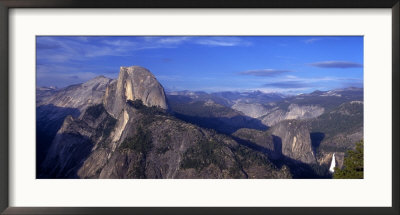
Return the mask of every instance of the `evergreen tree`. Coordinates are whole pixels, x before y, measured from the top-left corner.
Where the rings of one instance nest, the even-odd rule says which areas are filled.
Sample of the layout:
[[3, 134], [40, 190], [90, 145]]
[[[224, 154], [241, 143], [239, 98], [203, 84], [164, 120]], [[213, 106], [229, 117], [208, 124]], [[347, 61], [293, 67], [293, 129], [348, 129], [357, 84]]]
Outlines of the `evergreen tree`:
[[363, 150], [363, 140], [360, 140], [362, 141], [356, 143], [356, 147], [355, 150], [348, 150], [347, 155], [344, 159], [344, 162], [342, 170], [335, 166], [335, 171], [333, 177], [333, 178], [338, 179], [363, 179], [363, 155], [364, 157]]

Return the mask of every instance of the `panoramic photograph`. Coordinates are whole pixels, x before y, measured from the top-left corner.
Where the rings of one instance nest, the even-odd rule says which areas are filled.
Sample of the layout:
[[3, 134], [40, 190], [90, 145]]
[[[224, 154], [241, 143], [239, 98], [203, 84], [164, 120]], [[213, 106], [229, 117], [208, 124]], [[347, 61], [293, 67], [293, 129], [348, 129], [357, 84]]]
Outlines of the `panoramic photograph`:
[[363, 105], [363, 36], [36, 36], [36, 179], [364, 179]]

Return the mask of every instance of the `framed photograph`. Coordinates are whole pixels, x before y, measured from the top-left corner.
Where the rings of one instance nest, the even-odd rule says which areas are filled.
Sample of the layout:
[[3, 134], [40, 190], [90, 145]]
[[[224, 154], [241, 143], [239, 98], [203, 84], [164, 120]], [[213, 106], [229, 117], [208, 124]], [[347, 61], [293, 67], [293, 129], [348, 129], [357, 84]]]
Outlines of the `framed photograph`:
[[34, 1], [0, 1], [1, 89], [0, 133], [1, 185], [0, 211], [4, 214], [108, 214], [113, 213], [162, 214], [206, 214], [211, 213], [244, 214], [399, 214], [399, 148], [398, 144], [399, 114], [399, 1], [233, 1], [169, 2], [147, 1]]

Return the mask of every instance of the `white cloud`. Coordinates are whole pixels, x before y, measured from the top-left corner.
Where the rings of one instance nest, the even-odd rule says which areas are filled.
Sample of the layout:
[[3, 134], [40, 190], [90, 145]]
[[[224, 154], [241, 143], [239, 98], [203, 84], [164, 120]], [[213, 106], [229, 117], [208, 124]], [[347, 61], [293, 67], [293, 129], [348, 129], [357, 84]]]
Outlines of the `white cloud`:
[[308, 65], [321, 68], [338, 68], [342, 69], [353, 68], [362, 68], [363, 66], [362, 64], [354, 62], [346, 61], [324, 61], [320, 62], [317, 62], [311, 63]]
[[303, 41], [307, 44], [315, 43], [314, 42], [322, 40], [322, 38], [311, 38]]
[[235, 42], [220, 41], [212, 40], [200, 40], [196, 42], [198, 44], [212, 46], [235, 46], [238, 44]]
[[291, 75], [284, 76], [288, 79], [297, 79], [298, 77], [292, 75]]
[[263, 76], [267, 77], [276, 76], [284, 73], [293, 72], [289, 70], [270, 69], [261, 69], [259, 70], [251, 70], [240, 72], [240, 74], [245, 75], [259, 76]]
[[127, 40], [103, 40], [102, 42], [107, 45], [118, 46], [133, 46], [137, 45], [137, 43]]
[[250, 46], [251, 44], [251, 43], [247, 41], [237, 37], [210, 37], [204, 38], [198, 37], [195, 41], [196, 44], [210, 46]]
[[162, 37], [156, 41], [157, 43], [164, 44], [180, 44], [184, 42], [189, 40], [191, 38], [187, 37]]

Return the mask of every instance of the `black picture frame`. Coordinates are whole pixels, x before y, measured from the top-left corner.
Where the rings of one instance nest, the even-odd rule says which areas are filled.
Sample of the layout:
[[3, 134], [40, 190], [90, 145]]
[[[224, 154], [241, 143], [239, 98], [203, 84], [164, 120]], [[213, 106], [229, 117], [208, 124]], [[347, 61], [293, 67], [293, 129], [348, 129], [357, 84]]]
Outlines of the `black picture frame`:
[[[71, 0], [0, 0], [0, 210], [1, 214], [383, 214], [400, 214], [399, 205], [399, 132], [399, 59], [399, 36], [400, 18], [399, 14], [400, 4], [399, 0], [282, 0], [203, 0], [199, 1], [193, 0], [137, 0], [133, 1], [113, 0], [91, 0], [87, 1]], [[171, 207], [158, 207], [154, 208], [136, 207], [129, 208], [95, 207], [9, 207], [9, 200], [9, 140], [9, 98], [8, 40], [9, 30], [8, 21], [9, 11], [13, 8], [391, 8], [392, 12], [392, 160], [392, 207], [291, 207], [286, 208], [280, 207], [252, 207], [248, 208], [206, 207], [185, 207], [181, 208]]]

